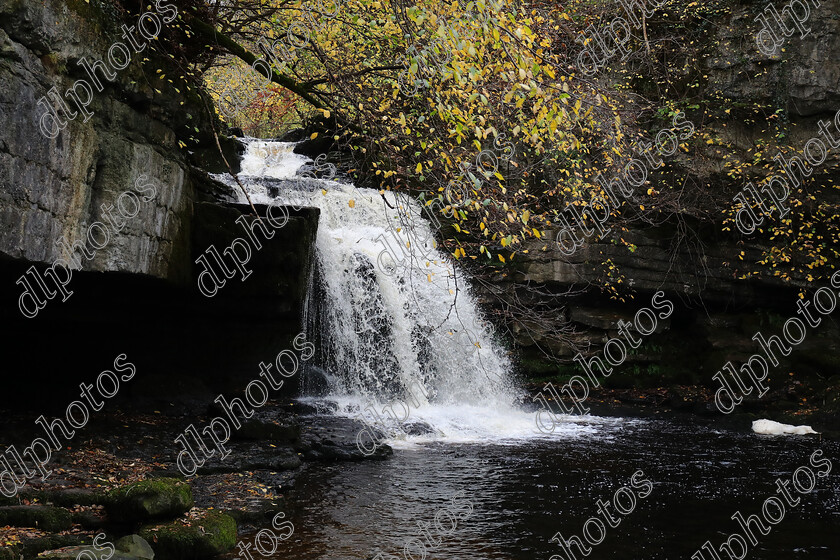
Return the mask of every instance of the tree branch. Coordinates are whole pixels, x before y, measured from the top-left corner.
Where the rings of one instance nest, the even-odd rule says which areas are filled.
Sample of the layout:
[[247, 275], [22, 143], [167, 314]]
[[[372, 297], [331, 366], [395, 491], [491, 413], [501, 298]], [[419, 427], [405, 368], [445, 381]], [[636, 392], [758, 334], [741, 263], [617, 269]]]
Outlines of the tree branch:
[[325, 107], [318, 99], [314, 97], [299, 83], [285, 75], [259, 67], [253, 67], [253, 64], [258, 58], [228, 36], [198, 18], [192, 17], [189, 22], [190, 26], [197, 34], [215, 42], [226, 49], [229, 53], [241, 59], [270, 81], [278, 84], [295, 93], [308, 103], [317, 108], [321, 109]]

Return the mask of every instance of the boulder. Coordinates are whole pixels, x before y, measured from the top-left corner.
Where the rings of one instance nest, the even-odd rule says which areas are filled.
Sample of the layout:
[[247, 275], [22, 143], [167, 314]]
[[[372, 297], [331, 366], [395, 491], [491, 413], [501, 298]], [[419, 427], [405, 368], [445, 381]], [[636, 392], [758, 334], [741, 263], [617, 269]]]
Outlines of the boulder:
[[410, 421], [401, 425], [400, 428], [406, 435], [413, 435], [417, 436], [421, 435], [434, 434], [435, 430], [432, 426], [425, 422], [419, 421]]
[[141, 560], [153, 560], [155, 555], [154, 551], [147, 541], [138, 535], [127, 535], [119, 539], [115, 544], [116, 550], [120, 552]]
[[175, 517], [189, 510], [194, 505], [191, 487], [185, 482], [172, 478], [158, 478], [150, 480], [144, 480], [109, 491], [106, 509], [110, 519], [119, 522], [145, 521], [149, 520]]
[[187, 522], [179, 520], [163, 524], [150, 525], [143, 528], [138, 534], [149, 542], [156, 555], [167, 560], [193, 560], [213, 557], [224, 553], [235, 547], [237, 534], [237, 525], [234, 519], [228, 515], [217, 511], [208, 511], [197, 519], [191, 519]]

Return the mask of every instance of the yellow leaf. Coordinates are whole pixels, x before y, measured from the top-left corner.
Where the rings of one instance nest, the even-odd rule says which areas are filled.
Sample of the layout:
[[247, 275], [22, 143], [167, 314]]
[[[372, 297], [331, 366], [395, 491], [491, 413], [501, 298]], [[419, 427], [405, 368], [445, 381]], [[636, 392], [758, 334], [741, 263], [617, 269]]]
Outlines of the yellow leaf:
[[501, 254], [498, 254], [498, 257], [501, 262], [504, 263], [506, 262], [504, 258]]
[[354, 208], [355, 206], [355, 202], [352, 198], [351, 200], [349, 200], [348, 204], [350, 208]]
[[317, 137], [319, 133], [317, 131], [310, 136], [311, 141], [312, 140], [313, 140]]
[[419, 174], [420, 173], [422, 172], [422, 163], [418, 163], [415, 169], [415, 172]]

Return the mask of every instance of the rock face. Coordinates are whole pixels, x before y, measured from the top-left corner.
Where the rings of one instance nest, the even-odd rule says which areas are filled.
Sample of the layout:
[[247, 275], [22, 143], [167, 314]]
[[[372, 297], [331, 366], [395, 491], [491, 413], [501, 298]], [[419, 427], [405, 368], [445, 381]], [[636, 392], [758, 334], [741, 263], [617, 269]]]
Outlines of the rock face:
[[195, 194], [185, 157], [179, 154], [177, 130], [185, 125], [175, 111], [182, 97], [156, 94], [136, 60], [109, 82], [98, 73], [105, 92], [95, 94], [87, 110], [94, 114], [86, 121], [81, 113], [52, 139], [40, 131], [41, 117], [47, 110], [39, 101], [54, 87], [63, 94], [78, 79], [90, 80], [79, 61], [105, 60], [116, 29], [114, 17], [84, 3], [49, 0], [45, 2], [5, 2], [0, 9], [0, 114], [4, 125], [0, 135], [0, 216], [5, 227], [0, 235], [0, 253], [10, 257], [48, 263], [69, 255], [54, 243], [63, 238], [71, 244], [86, 237], [88, 226], [94, 222], [109, 223], [102, 206], [116, 205], [118, 197], [143, 176], [156, 185], [157, 197], [141, 206], [135, 216], [127, 219], [123, 231], [81, 266], [84, 270], [133, 272], [185, 282], [190, 274], [183, 257], [188, 252], [191, 203]]
[[[538, 318], [509, 326], [525, 372], [536, 375], [584, 373], [572, 360], [579, 351], [587, 358], [601, 352], [606, 341], [617, 335], [617, 320], [631, 320], [638, 309], [649, 304], [651, 295], [660, 289], [676, 306], [674, 314], [617, 368], [607, 383], [649, 385], [670, 381], [712, 383], [711, 378], [728, 360], [743, 361], [760, 349], [751, 336], [760, 331], [766, 336], [779, 335], [786, 319], [796, 316], [798, 292], [807, 283], [795, 276], [790, 284], [769, 275], [740, 280], [744, 272], [741, 260], [756, 263], [767, 248], [753, 238], [725, 234], [715, 217], [683, 214], [678, 221], [622, 233], [624, 240], [637, 246], [635, 251], [593, 237], [568, 258], [553, 245], [557, 230], [517, 252], [512, 274], [494, 276], [485, 291], [494, 291], [556, 321], [554, 325], [571, 329], [564, 344], [551, 339], [549, 329]], [[840, 66], [830, 58], [840, 47], [839, 2], [832, 0], [812, 9], [806, 25], [813, 31], [803, 39], [798, 32], [786, 39], [775, 58], [760, 53], [754, 39], [759, 26], [753, 20], [768, 4], [754, 0], [728, 4], [711, 19], [708, 36], [702, 42], [703, 54], [695, 58], [702, 78], [692, 95], [733, 104], [732, 117], [703, 116], [703, 127], [746, 159], [775, 132], [762, 121], [733, 116], [742, 108], [762, 107], [774, 118], [786, 119], [785, 142], [800, 149], [818, 131], [817, 120], [833, 121], [840, 106]], [[807, 337], [769, 376], [778, 380], [792, 370], [837, 375], [840, 333], [835, 323], [824, 320], [820, 326], [809, 330]], [[688, 183], [709, 184], [720, 193], [737, 192], [744, 184], [729, 184], [721, 154], [712, 146], [702, 158], [673, 160]], [[598, 289], [607, 281], [607, 271], [601, 264], [609, 258], [623, 276], [623, 285], [633, 288], [636, 298], [627, 304], [611, 299]], [[837, 149], [820, 168], [829, 184], [840, 181]], [[651, 20], [647, 30], [652, 41], [674, 33]], [[539, 347], [560, 358], [561, 366], [548, 366]], [[825, 190], [829, 202], [840, 203], [840, 192]], [[687, 232], [696, 233], [696, 240], [683, 236]], [[691, 55], [675, 51], [675, 58]], [[639, 78], [640, 88], [650, 84]]]
[[[610, 338], [619, 337], [618, 320], [632, 322], [639, 308], [650, 307], [651, 296], [660, 289], [675, 308], [671, 316], [658, 322], [655, 332], [644, 338], [640, 347], [629, 352], [623, 364], [615, 369], [606, 384], [616, 386], [654, 386], [676, 382], [710, 384], [713, 376], [729, 360], [741, 362], [760, 350], [752, 338], [758, 331], [766, 336], [779, 335], [787, 318], [796, 316], [797, 289], [783, 286], [773, 279], [738, 280], [729, 258], [746, 248], [710, 238], [703, 259], [688, 250], [671, 254], [667, 227], [658, 230], [628, 233], [624, 238], [638, 246], [634, 253], [610, 243], [587, 243], [572, 258], [565, 258], [557, 251], [541, 251], [542, 244], [532, 244], [528, 254], [518, 254], [514, 271], [506, 277], [497, 277], [492, 289], [510, 297], [512, 293], [523, 305], [542, 310], [559, 326], [572, 329], [565, 344], [549, 339], [549, 333], [538, 320], [526, 326], [512, 325], [511, 332], [525, 372], [538, 376], [554, 374], [582, 374], [573, 359], [578, 353], [590, 357], [603, 352], [604, 345]], [[840, 365], [835, 357], [840, 353], [840, 328], [825, 319], [816, 329], [809, 329], [806, 339], [773, 370], [787, 372], [791, 366], [798, 371], [834, 375]], [[608, 298], [596, 288], [585, 289], [588, 284], [598, 285], [603, 282], [601, 262], [608, 258], [619, 267], [635, 294], [633, 301], [621, 302]], [[561, 365], [550, 365], [544, 360], [540, 347], [559, 358]]]
[[[317, 212], [300, 212], [253, 256], [251, 266], [261, 267], [245, 284], [234, 278], [216, 298], [206, 298], [196, 287], [201, 270], [194, 260], [213, 243], [222, 251], [232, 239], [247, 236], [235, 220], [251, 210], [233, 205], [230, 190], [206, 175], [227, 170], [219, 158], [212, 130], [221, 126], [210, 121], [203, 100], [177, 80], [181, 71], [172, 67], [166, 55], [148, 48], [138, 53], [130, 49], [131, 62], [108, 80], [101, 69], [94, 72], [101, 92], [82, 64], [105, 60], [113, 43], [126, 41], [120, 29], [124, 21], [111, 3], [79, 0], [16, 0], [0, 4], [0, 191], [0, 234], [1, 336], [18, 351], [9, 368], [30, 368], [32, 356], [41, 356], [37, 375], [16, 377], [7, 388], [20, 398], [7, 404], [29, 406], [27, 396], [66, 402], [81, 380], [45, 372], [82, 371], [92, 363], [126, 353], [146, 363], [147, 380], [125, 390], [170, 403], [191, 394], [196, 378], [211, 393], [237, 378], [231, 372], [249, 371], [287, 346], [286, 338], [300, 332], [302, 302], [309, 276]], [[35, 317], [25, 318], [18, 307], [25, 281], [18, 281], [31, 266], [39, 275], [57, 259], [65, 259], [73, 271], [66, 302], [55, 291]], [[84, 116], [64, 93], [82, 80], [92, 83], [92, 95]], [[76, 118], [57, 110], [56, 115], [67, 122], [62, 130], [42, 100], [52, 90], [68, 103]], [[236, 172], [242, 146], [220, 134], [221, 145]], [[56, 383], [46, 395], [37, 389], [45, 380]], [[151, 376], [163, 377], [167, 383], [148, 384]], [[43, 353], [44, 340], [50, 340], [51, 352]], [[77, 87], [83, 102], [87, 97], [83, 85]]]

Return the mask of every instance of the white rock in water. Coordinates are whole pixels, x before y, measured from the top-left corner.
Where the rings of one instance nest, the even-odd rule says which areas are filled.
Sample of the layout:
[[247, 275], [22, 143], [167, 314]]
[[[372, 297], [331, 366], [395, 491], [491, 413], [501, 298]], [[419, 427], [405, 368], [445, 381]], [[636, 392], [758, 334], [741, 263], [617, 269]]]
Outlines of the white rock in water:
[[756, 434], [773, 435], [779, 435], [790, 434], [794, 435], [817, 434], [810, 426], [795, 426], [781, 423], [766, 419], [761, 419], [752, 422], [752, 429]]

